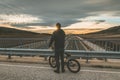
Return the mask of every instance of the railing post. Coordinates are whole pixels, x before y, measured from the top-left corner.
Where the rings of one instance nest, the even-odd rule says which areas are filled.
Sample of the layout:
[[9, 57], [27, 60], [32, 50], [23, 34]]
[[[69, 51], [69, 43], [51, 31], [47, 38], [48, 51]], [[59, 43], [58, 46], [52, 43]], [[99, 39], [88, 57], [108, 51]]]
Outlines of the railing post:
[[107, 62], [107, 58], [105, 58], [105, 62]]
[[8, 57], [8, 59], [11, 59], [11, 54], [9, 54]]
[[89, 63], [89, 60], [88, 53], [86, 53], [86, 63]]
[[89, 63], [89, 60], [87, 56], [86, 61], [86, 63]]
[[47, 61], [47, 57], [45, 55], [44, 60]]

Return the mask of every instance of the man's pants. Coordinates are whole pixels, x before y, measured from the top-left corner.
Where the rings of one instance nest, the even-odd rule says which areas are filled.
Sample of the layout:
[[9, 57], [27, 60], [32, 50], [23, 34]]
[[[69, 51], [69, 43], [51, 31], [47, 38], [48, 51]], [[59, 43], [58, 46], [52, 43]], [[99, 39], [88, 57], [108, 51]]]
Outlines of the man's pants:
[[56, 63], [57, 71], [60, 71], [60, 61], [61, 63], [61, 70], [64, 71], [64, 49], [62, 50], [55, 50], [55, 55]]

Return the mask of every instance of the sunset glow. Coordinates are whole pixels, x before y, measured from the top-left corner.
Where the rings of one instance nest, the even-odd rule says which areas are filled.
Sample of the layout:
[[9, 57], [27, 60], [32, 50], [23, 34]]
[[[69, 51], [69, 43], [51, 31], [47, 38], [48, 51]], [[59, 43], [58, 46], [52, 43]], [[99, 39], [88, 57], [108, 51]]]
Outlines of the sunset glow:
[[78, 33], [82, 34], [86, 33], [93, 32], [106, 29], [112, 27], [120, 25], [120, 7], [119, 5], [120, 1], [118, 0], [95, 0], [93, 1], [87, 0], [47, 0], [25, 0], [0, 0], [0, 27], [9, 27], [18, 29], [23, 30], [31, 31], [39, 33], [52, 33], [52, 31], [56, 29], [54, 24], [58, 23], [57, 22], [61, 23], [63, 29], [66, 30], [67, 33], [74, 33], [74, 34]]

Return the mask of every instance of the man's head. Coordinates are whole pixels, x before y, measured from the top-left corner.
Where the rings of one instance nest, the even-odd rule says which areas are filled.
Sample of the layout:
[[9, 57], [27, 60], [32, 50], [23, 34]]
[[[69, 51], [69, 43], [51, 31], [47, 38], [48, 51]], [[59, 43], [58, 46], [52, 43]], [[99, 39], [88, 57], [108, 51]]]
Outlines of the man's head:
[[56, 25], [57, 29], [61, 29], [61, 24], [60, 23], [56, 23]]

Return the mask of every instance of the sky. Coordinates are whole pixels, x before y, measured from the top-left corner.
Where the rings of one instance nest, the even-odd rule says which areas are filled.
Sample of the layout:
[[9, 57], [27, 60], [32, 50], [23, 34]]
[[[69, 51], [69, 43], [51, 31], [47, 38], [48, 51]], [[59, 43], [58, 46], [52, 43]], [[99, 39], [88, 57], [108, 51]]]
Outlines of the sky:
[[96, 28], [94, 29], [101, 28], [107, 28], [112, 27], [118, 25], [120, 25], [120, 4], [119, 6], [120, 0], [0, 0], [0, 24], [9, 24], [17, 28], [26, 29], [31, 29], [29, 30], [36, 29], [50, 29], [54, 27], [55, 23], [60, 22], [64, 28], [72, 29], [77, 28]]

